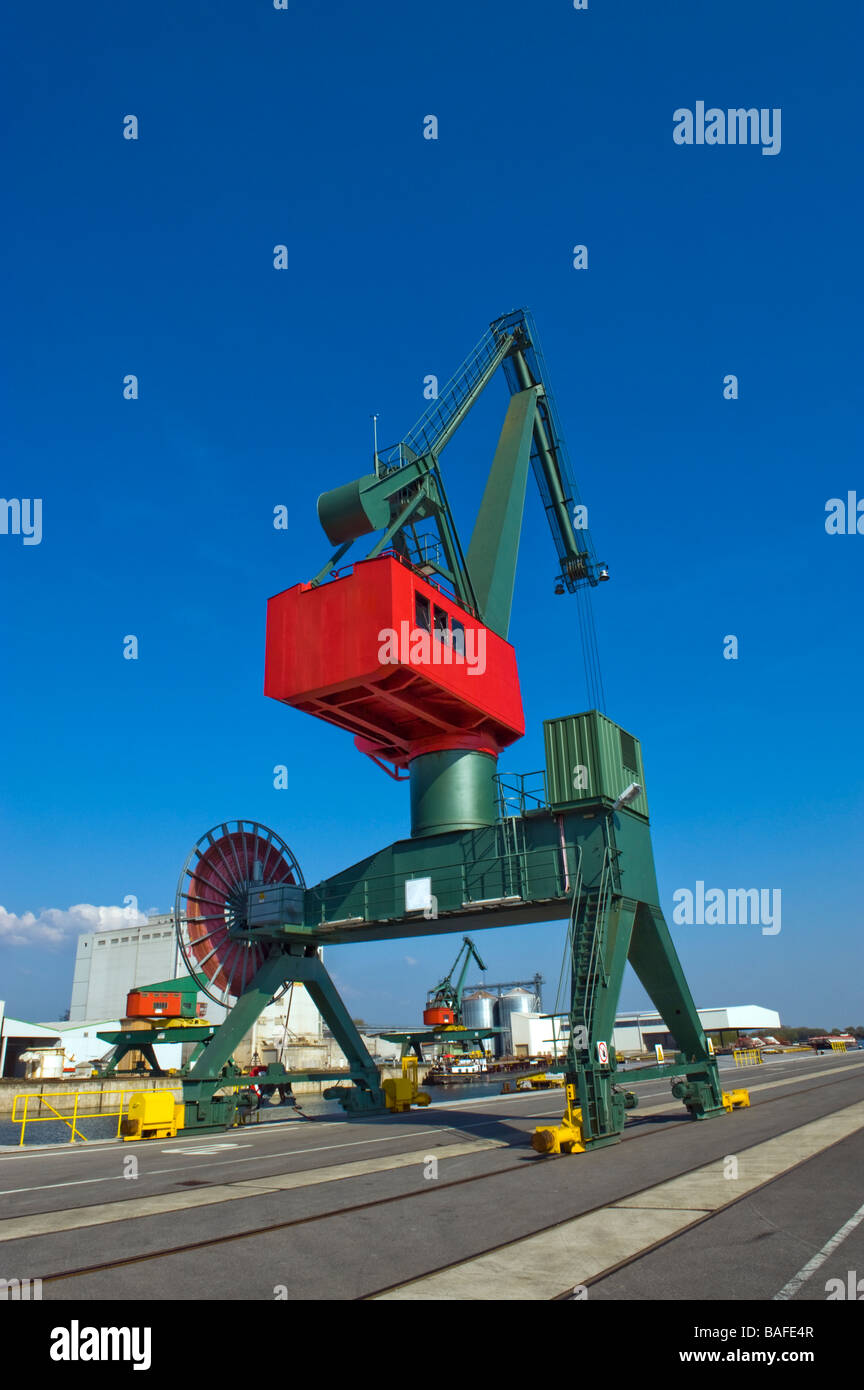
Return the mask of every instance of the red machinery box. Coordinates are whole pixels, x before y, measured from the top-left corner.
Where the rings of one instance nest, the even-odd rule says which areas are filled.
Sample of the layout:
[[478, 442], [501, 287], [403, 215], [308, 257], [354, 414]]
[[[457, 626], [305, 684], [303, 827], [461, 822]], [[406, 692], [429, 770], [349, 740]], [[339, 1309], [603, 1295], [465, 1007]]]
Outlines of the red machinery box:
[[183, 997], [181, 993], [159, 992], [151, 993], [134, 990], [127, 995], [127, 1011], [126, 1016], [130, 1018], [175, 1017], [181, 1017]]
[[449, 747], [476, 747], [496, 754], [524, 734], [524, 721], [514, 648], [395, 556], [389, 555], [355, 563], [350, 573], [315, 587], [301, 583], [268, 600], [265, 694], [346, 729], [363, 741], [364, 751], [374, 751], [403, 767], [420, 752]]

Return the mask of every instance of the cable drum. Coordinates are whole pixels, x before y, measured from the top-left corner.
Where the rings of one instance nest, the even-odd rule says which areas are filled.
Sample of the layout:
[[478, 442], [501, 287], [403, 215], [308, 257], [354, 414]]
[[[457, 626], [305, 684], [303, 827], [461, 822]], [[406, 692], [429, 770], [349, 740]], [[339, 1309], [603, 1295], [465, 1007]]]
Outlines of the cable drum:
[[267, 943], [254, 935], [247, 919], [248, 894], [254, 889], [283, 884], [306, 886], [296, 858], [279, 835], [256, 822], [237, 820], [214, 827], [200, 838], [189, 855], [180, 876], [175, 901], [175, 922], [181, 953], [190, 975], [204, 976], [208, 982], [200, 987], [213, 1001], [225, 1007], [242, 995], [266, 958]]

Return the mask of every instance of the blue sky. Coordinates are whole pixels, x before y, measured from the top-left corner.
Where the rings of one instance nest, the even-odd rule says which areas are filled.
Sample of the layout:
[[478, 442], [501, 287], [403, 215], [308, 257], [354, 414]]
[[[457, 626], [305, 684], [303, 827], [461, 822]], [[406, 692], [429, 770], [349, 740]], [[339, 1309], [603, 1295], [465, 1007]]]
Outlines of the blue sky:
[[[82, 903], [169, 908], [186, 852], [207, 827], [232, 815], [258, 818], [284, 835], [312, 883], [407, 831], [407, 795], [354, 751], [351, 737], [263, 698], [265, 599], [320, 569], [330, 550], [314, 513], [318, 493], [367, 471], [373, 410], [383, 443], [398, 440], [421, 412], [423, 376], [448, 377], [494, 317], [523, 304], [533, 311], [597, 548], [613, 575], [594, 600], [609, 715], [642, 738], [662, 905], [693, 884], [782, 889], [782, 932], [771, 938], [754, 927], [675, 927], [675, 937], [698, 1004], [757, 1002], [819, 1027], [862, 1022], [862, 535], [827, 536], [825, 502], [863, 488], [860, 412], [860, 10], [853, 4], [728, 3], [719, 11], [691, 5], [517, 3], [302, 3], [89, 4], [85, 11], [51, 1], [8, 20], [8, 225], [5, 497], [44, 499], [42, 544], [2, 534], [3, 786], [0, 989], [13, 1013], [52, 1019], [69, 1004], [74, 931], [46, 942], [40, 914]], [[519, 659], [528, 734], [502, 758], [502, 770], [542, 766], [542, 720], [585, 706], [574, 600], [552, 597], [555, 555], [536, 496], [528, 497], [511, 634]], [[445, 938], [334, 949], [328, 961], [354, 1011], [375, 1022], [410, 1021], [460, 943]], [[451, 501], [467, 541], [508, 396], [497, 381], [441, 459]], [[782, 109], [782, 148], [676, 146], [672, 112], [705, 105]], [[484, 933], [481, 946], [493, 979], [559, 974], [562, 925]], [[139, 661], [123, 660], [123, 636], [138, 635]], [[122, 139], [123, 116], [138, 115], [139, 140]], [[139, 376], [139, 400], [122, 399], [125, 374]], [[588, 245], [588, 270], [572, 269], [573, 245]], [[739, 636], [739, 660], [723, 660], [724, 635]], [[272, 768], [289, 765], [290, 788], [274, 790]], [[273, 530], [275, 505], [289, 506], [289, 530]], [[438, 141], [423, 140], [423, 117], [438, 116]], [[273, 246], [286, 244], [289, 269], [273, 270]], [[722, 399], [726, 374], [738, 375], [739, 399]], [[632, 979], [621, 1005], [645, 1005]]]

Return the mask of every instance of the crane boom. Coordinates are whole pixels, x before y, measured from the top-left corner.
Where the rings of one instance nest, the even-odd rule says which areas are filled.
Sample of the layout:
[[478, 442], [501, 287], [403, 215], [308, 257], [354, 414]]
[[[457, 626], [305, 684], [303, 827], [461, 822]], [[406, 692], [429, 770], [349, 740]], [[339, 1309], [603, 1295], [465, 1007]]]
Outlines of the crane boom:
[[[486, 968], [471, 937], [463, 936], [463, 943], [450, 971], [429, 993], [427, 1001], [427, 1009], [449, 1009], [453, 1011], [457, 1021], [461, 1022], [462, 1001], [468, 968], [473, 957], [480, 970], [485, 972]], [[458, 977], [454, 983], [457, 970], [459, 971]]]
[[383, 455], [386, 467], [398, 467], [411, 458], [428, 454], [438, 456], [464, 419], [514, 344], [515, 338], [513, 332], [497, 330], [493, 323], [436, 398], [402, 440]]
[[556, 547], [561, 568], [560, 578], [567, 590], [572, 593], [582, 582], [594, 585], [608, 577], [606, 566], [598, 563], [588, 527], [575, 525], [574, 508], [582, 503], [566, 448], [532, 316], [527, 310], [520, 310], [497, 321], [496, 325], [501, 336], [511, 335], [514, 341], [503, 363], [504, 374], [512, 395], [535, 386], [539, 388], [530, 457]]
[[[318, 515], [329, 538], [340, 547], [311, 583], [318, 586], [360, 535], [384, 532], [367, 557], [371, 559], [389, 547], [428, 574], [437, 574], [468, 609], [503, 637], [507, 635], [524, 505], [525, 477], [529, 460], [540, 490], [558, 556], [557, 590], [572, 592], [608, 579], [607, 565], [598, 562], [585, 520], [578, 490], [565, 447], [532, 316], [522, 308], [495, 320], [423, 415], [396, 445], [375, 453], [375, 472], [319, 497]], [[467, 556], [463, 550], [444, 489], [437, 459], [500, 366], [503, 370], [512, 398]], [[437, 528], [437, 538], [421, 535], [418, 527], [430, 519]]]
[[[416, 825], [425, 824], [425, 805], [436, 825], [436, 772], [424, 755], [450, 753], [480, 788], [474, 819], [485, 824], [492, 810], [483, 756], [495, 756], [525, 730], [513, 650], [508, 640], [528, 474], [533, 468], [559, 559], [555, 593], [576, 593], [588, 697], [593, 708], [605, 707], [589, 590], [609, 577], [606, 565], [598, 562], [565, 446], [532, 318], [523, 308], [495, 320], [440, 394], [397, 445], [374, 452], [374, 471], [318, 496], [318, 516], [336, 551], [299, 593], [274, 599], [272, 650], [266, 691], [353, 731], [360, 749], [394, 774], [413, 766], [417, 787], [428, 773], [429, 786], [415, 797]], [[464, 549], [446, 493], [438, 457], [500, 367], [511, 396], [468, 549]], [[358, 664], [352, 644], [350, 669], [334, 680], [330, 661], [315, 639], [305, 658], [296, 646], [302, 592], [328, 589], [333, 578], [341, 583], [339, 594], [320, 595], [315, 605], [304, 602], [304, 644], [314, 606], [314, 626], [359, 629], [375, 608], [379, 644], [399, 632], [399, 649], [380, 645], [371, 668], [368, 655]], [[375, 537], [364, 560], [381, 562], [349, 577], [337, 565], [356, 540], [367, 535]]]

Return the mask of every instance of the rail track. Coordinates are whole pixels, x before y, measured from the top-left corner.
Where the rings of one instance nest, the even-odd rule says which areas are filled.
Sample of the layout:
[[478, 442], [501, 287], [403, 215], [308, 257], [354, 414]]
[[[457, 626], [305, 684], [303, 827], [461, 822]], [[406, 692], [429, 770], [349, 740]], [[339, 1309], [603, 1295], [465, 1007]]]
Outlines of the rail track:
[[[536, 1161], [526, 1163], [524, 1159], [492, 1171], [425, 1185], [413, 1192], [394, 1194], [318, 1213], [189, 1242], [42, 1275], [42, 1285], [46, 1286], [154, 1261], [217, 1248], [291, 1229], [340, 1220], [346, 1217], [399, 1203], [412, 1202], [443, 1191], [495, 1180], [513, 1172], [537, 1173], [556, 1160], [537, 1155]], [[628, 1143], [648, 1139], [694, 1123], [689, 1117], [647, 1128], [659, 1115], [629, 1121], [621, 1142]], [[800, 1095], [842, 1084], [848, 1077], [841, 1075], [829, 1080], [785, 1088], [783, 1093], [757, 1102], [758, 1109]], [[443, 1272], [465, 1262], [465, 1257], [444, 1263], [408, 1280], [374, 1289], [358, 1296], [357, 1301], [372, 1299], [416, 1282], [416, 1278]], [[598, 1275], [589, 1284], [621, 1269], [675, 1239], [672, 1235]], [[523, 1237], [492, 1244], [472, 1254], [472, 1259], [504, 1249]], [[538, 1226], [532, 1235], [552, 1230], [574, 1218], [572, 1214], [561, 1220]], [[776, 1176], [729, 1203], [730, 1207], [777, 1181]], [[610, 1204], [608, 1199], [575, 1214], [581, 1218], [603, 1209]], [[627, 1200], [643, 1189], [640, 1183], [631, 1190], [615, 1195], [615, 1203]], [[680, 1178], [705, 1166], [705, 1159], [673, 1175]], [[513, 1148], [523, 1152], [531, 1149], [527, 1135], [525, 1143], [514, 1142]], [[555, 1110], [521, 1117], [534, 1120], [555, 1114]], [[550, 1301], [563, 1301], [573, 1296], [568, 1288]], [[703, 1219], [692, 1224], [688, 1231], [712, 1218], [714, 1212], [707, 1212]], [[578, 1156], [562, 1156], [558, 1161], [579, 1164]], [[779, 1137], [797, 1128], [796, 1122], [771, 1137]], [[498, 1119], [489, 1121], [489, 1127], [501, 1123]]]

